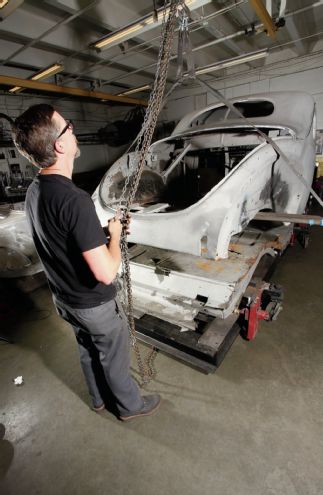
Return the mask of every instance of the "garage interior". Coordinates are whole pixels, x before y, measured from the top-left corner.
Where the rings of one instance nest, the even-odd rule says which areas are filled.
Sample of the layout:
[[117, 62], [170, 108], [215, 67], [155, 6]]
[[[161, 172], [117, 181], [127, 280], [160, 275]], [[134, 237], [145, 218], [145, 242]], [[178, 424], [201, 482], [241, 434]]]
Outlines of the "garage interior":
[[[310, 219], [306, 227], [298, 217], [291, 243], [284, 250], [270, 279], [284, 290], [284, 298], [273, 321], [257, 321], [257, 338], [248, 340], [242, 331], [235, 333], [215, 370], [201, 369], [190, 360], [160, 344], [153, 364], [156, 374], [142, 391], [162, 395], [162, 405], [153, 417], [139, 418], [124, 424], [106, 410], [99, 414], [93, 413], [70, 326], [57, 316], [43, 272], [16, 276], [0, 262], [0, 486], [2, 494], [57, 494], [84, 493], [135, 494], [181, 494], [212, 493], [248, 495], [319, 495], [323, 493], [322, 389], [323, 311], [321, 302], [323, 271], [320, 254], [323, 248], [322, 228]], [[128, 151], [143, 125], [158, 66], [164, 14], [170, 4], [155, 0], [42, 0], [0, 0], [1, 75], [0, 79], [0, 249], [4, 249], [6, 211], [23, 212], [25, 194], [38, 170], [18, 154], [11, 139], [11, 122], [32, 104], [48, 103], [73, 124], [82, 155], [75, 162], [73, 181], [92, 196], [107, 171]], [[323, 0], [187, 0], [176, 21], [162, 105], [152, 141], [167, 139], [181, 119], [189, 113], [235, 98], [298, 91], [310, 94], [315, 103], [315, 163], [311, 195], [304, 212], [316, 219], [323, 216], [319, 200], [323, 200], [323, 57]], [[216, 148], [210, 154], [196, 153], [204, 162], [221, 159]], [[149, 339], [140, 338], [137, 345], [144, 356], [149, 352]], [[136, 381], [142, 381], [133, 352], [131, 371]], [[185, 196], [185, 208], [199, 200], [198, 191], [194, 200]], [[19, 247], [11, 246], [11, 253], [19, 260]], [[224, 156], [220, 181], [226, 176]]]

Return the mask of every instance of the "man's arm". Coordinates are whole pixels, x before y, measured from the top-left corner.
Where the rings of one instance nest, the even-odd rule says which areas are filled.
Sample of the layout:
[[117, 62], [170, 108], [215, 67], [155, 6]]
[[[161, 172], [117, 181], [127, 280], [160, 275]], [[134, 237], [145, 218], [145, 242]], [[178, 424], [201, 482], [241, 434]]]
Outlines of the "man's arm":
[[109, 245], [102, 245], [93, 249], [83, 252], [83, 256], [94, 276], [98, 281], [107, 285], [113, 282], [120, 266], [121, 261], [120, 240], [122, 229], [122, 225], [119, 219], [114, 218], [109, 221], [109, 226], [110, 240]]

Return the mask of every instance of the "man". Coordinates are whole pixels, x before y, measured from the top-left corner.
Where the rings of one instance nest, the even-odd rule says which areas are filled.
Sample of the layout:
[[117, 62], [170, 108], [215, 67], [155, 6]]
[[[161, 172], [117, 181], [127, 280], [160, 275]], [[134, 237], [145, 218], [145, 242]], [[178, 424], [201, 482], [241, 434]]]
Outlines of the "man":
[[119, 418], [124, 421], [140, 416], [150, 415], [159, 407], [160, 397], [157, 393], [141, 397], [137, 386], [130, 374], [130, 364], [128, 331], [126, 319], [118, 301], [113, 283], [121, 263], [120, 240], [122, 226], [118, 217], [110, 220], [108, 226], [110, 239], [108, 243], [95, 211], [91, 196], [75, 186], [71, 180], [74, 160], [80, 154], [71, 121], [66, 121], [51, 105], [42, 104], [32, 106], [16, 119], [13, 129], [13, 138], [19, 152], [41, 170], [27, 191], [25, 209], [35, 245], [43, 265], [58, 313], [72, 325], [79, 347], [81, 364], [92, 400], [95, 412], [105, 409], [106, 389], [113, 397]]

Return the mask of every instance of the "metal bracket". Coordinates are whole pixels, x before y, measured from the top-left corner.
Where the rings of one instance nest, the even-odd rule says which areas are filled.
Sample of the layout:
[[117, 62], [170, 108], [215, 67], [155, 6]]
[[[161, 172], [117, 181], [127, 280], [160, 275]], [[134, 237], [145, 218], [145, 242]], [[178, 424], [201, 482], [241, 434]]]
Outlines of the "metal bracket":
[[273, 284], [271, 285], [265, 282], [261, 286], [256, 287], [256, 292], [250, 303], [247, 307], [241, 309], [240, 312], [244, 317], [245, 321], [247, 322], [246, 337], [247, 340], [253, 340], [258, 332], [259, 326], [259, 322], [262, 320], [269, 321], [276, 320], [280, 312], [283, 308], [282, 305], [283, 293], [282, 288]]

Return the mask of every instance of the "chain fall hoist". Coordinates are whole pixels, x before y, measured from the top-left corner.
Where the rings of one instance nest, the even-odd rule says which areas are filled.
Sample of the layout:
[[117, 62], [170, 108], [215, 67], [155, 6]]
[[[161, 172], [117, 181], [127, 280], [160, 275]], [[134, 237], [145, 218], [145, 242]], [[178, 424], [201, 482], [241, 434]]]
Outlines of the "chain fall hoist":
[[[127, 177], [119, 200], [117, 209], [125, 216], [127, 215], [133, 202], [145, 164], [147, 155], [152, 139], [163, 100], [163, 96], [166, 83], [169, 63], [174, 35], [175, 27], [177, 22], [179, 10], [184, 10], [184, 0], [172, 0], [167, 8], [165, 4], [162, 14], [163, 18], [161, 36], [157, 66], [154, 84], [151, 93], [142, 128], [136, 141], [136, 147], [132, 157], [130, 171]], [[121, 245], [123, 278], [126, 312], [128, 317], [130, 336], [137, 360], [140, 375], [142, 380], [142, 384], [145, 385], [152, 379], [155, 374], [153, 366], [153, 361], [157, 351], [153, 347], [145, 359], [142, 358], [135, 335], [135, 328], [133, 298], [132, 292], [130, 268], [130, 261], [127, 243], [126, 231], [123, 231], [121, 238]]]

